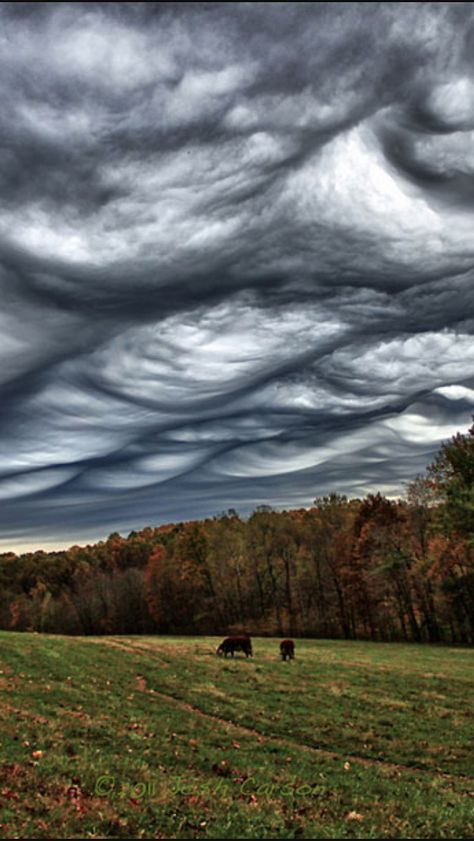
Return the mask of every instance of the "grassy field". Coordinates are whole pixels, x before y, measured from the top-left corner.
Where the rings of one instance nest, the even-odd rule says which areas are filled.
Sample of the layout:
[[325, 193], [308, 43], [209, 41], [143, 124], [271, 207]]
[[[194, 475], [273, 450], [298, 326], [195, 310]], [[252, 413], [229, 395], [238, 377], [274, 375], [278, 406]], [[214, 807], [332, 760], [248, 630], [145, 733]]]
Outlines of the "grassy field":
[[254, 659], [215, 657], [216, 638], [72, 638], [1, 632], [0, 637], [0, 837], [13, 838], [474, 838], [474, 651], [460, 648], [332, 641], [297, 641], [296, 660], [287, 664], [279, 661], [277, 640], [254, 639]]

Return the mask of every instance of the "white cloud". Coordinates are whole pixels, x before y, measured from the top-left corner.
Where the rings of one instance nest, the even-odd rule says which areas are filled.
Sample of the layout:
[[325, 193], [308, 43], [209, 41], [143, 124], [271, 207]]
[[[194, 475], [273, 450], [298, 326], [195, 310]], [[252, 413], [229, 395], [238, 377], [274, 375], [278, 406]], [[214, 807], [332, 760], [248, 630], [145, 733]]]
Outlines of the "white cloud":
[[469, 376], [474, 376], [474, 344], [470, 335], [448, 330], [437, 332], [428, 332], [405, 338], [393, 338], [385, 341], [362, 343], [362, 347], [348, 345], [337, 350], [321, 364], [324, 373], [336, 377], [350, 387], [351, 382], [365, 388], [369, 393], [376, 392], [384, 393], [391, 392], [404, 393], [421, 389], [431, 389], [454, 380], [463, 379]]
[[397, 257], [401, 264], [420, 260], [420, 253], [414, 253], [415, 242], [419, 249], [432, 253], [441, 250], [442, 221], [432, 209], [423, 194], [407, 184], [389, 167], [375, 138], [367, 125], [361, 125], [339, 135], [319, 151], [288, 179], [286, 195], [302, 224], [326, 225], [331, 229], [351, 231], [352, 235], [360, 233], [371, 239], [384, 236], [383, 248], [386, 256]]
[[0, 499], [4, 500], [8, 500], [39, 493], [43, 493], [61, 485], [74, 476], [76, 471], [70, 468], [55, 468], [50, 470], [46, 470], [36, 473], [28, 473], [24, 475], [19, 475], [9, 478], [0, 478]]
[[455, 78], [436, 87], [429, 95], [427, 105], [437, 117], [455, 128], [461, 126], [474, 126], [474, 82], [471, 77], [464, 76]]
[[297, 306], [266, 310], [240, 299], [229, 300], [225, 303], [208, 309], [202, 308], [165, 319], [158, 324], [125, 332], [109, 345], [92, 356], [88, 364], [100, 371], [103, 383], [125, 396], [153, 401], [165, 410], [180, 413], [191, 401], [199, 404], [213, 396], [229, 394], [242, 387], [248, 387], [293, 357], [297, 358], [324, 346], [328, 339], [342, 334], [344, 326], [328, 313], [317, 307]]

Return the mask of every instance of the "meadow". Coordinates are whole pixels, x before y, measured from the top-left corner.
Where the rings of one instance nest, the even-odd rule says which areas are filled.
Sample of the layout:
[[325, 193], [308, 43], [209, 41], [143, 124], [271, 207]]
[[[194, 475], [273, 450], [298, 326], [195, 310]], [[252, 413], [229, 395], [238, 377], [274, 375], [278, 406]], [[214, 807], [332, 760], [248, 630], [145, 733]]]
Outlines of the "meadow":
[[463, 647], [297, 639], [295, 661], [281, 662], [276, 639], [253, 638], [254, 659], [216, 657], [217, 637], [69, 637], [24, 633], [0, 632], [0, 837], [14, 838], [474, 838], [474, 650]]

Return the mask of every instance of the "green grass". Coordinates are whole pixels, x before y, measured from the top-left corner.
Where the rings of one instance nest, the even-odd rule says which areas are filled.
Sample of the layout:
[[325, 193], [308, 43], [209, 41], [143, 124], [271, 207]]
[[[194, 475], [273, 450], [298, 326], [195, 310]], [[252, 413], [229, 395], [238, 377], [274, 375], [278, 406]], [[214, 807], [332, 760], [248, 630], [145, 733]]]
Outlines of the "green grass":
[[305, 640], [297, 641], [296, 661], [281, 663], [276, 640], [254, 639], [254, 659], [215, 657], [216, 638], [71, 638], [2, 632], [0, 636], [0, 838], [474, 838], [474, 713], [474, 651], [459, 648]]

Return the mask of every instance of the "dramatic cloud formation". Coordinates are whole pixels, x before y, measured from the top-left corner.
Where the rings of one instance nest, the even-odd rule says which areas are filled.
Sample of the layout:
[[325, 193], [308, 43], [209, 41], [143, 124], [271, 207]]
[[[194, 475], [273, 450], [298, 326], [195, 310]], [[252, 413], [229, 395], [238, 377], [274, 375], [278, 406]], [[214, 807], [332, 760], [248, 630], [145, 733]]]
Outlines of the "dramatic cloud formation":
[[474, 11], [471, 4], [143, 3], [1, 3], [0, 251], [0, 389], [0, 539], [5, 548], [75, 542], [160, 522], [214, 514], [232, 506], [245, 513], [259, 503], [297, 507], [334, 490], [356, 497], [378, 489], [392, 496], [431, 460], [442, 440], [469, 424], [474, 408], [474, 73]]

